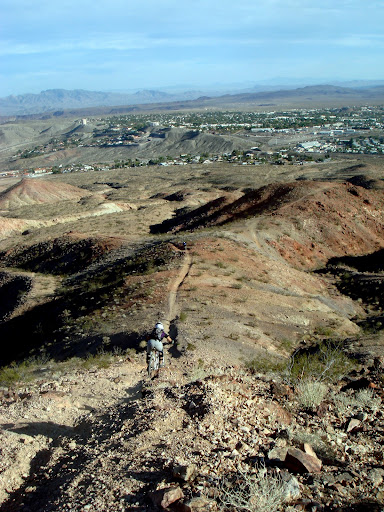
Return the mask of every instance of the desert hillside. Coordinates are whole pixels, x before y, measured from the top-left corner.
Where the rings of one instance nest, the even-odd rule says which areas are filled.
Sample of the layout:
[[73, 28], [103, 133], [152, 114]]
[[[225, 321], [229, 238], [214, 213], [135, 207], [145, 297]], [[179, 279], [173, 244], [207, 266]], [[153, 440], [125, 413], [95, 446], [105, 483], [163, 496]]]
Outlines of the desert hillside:
[[24, 179], [0, 194], [0, 208], [3, 210], [8, 210], [27, 205], [39, 203], [51, 203], [66, 200], [77, 200], [88, 195], [90, 193], [68, 184], [62, 184], [58, 185], [54, 183], [32, 179]]
[[[148, 167], [56, 175], [8, 183], [1, 191], [0, 266], [0, 339], [5, 340], [0, 358], [1, 436], [3, 457], [0, 466], [0, 511], [191, 511], [284, 510], [339, 511], [382, 510], [384, 499], [384, 472], [382, 468], [384, 339], [382, 333], [384, 228], [382, 170], [378, 162], [339, 160], [328, 163], [312, 163], [300, 167], [268, 165], [249, 167], [213, 163], [173, 168]], [[146, 374], [145, 339], [158, 319], [177, 343], [165, 347], [165, 365], [152, 380]]]

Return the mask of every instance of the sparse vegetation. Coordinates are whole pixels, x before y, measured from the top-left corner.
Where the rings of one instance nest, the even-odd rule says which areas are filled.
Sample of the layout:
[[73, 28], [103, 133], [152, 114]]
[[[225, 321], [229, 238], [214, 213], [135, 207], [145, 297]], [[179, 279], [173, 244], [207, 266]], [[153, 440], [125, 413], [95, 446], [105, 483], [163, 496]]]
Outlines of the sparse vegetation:
[[328, 391], [328, 387], [324, 383], [317, 380], [301, 379], [296, 386], [297, 396], [299, 404], [305, 409], [314, 410], [317, 408], [324, 399]]
[[284, 372], [286, 368], [286, 360], [276, 357], [269, 355], [264, 355], [260, 354], [256, 357], [248, 361], [245, 361], [245, 366], [249, 369], [254, 373], [262, 373], [266, 374], [271, 373], [276, 373], [280, 374]]
[[182, 311], [179, 316], [179, 320], [180, 322], [184, 322], [186, 321], [188, 316], [186, 312], [184, 311]]
[[241, 472], [231, 477], [222, 479], [218, 489], [218, 494], [219, 500], [224, 507], [224, 511], [231, 510], [235, 510], [247, 512], [264, 512], [279, 511], [285, 502], [287, 495], [287, 485], [278, 474], [269, 474], [264, 466], [260, 466], [256, 472], [248, 473]]
[[311, 380], [332, 382], [339, 380], [356, 366], [356, 362], [345, 354], [341, 348], [340, 342], [330, 341], [323, 341], [318, 344], [305, 350], [296, 352], [291, 357], [287, 370], [287, 376], [290, 382], [294, 383], [303, 380]]

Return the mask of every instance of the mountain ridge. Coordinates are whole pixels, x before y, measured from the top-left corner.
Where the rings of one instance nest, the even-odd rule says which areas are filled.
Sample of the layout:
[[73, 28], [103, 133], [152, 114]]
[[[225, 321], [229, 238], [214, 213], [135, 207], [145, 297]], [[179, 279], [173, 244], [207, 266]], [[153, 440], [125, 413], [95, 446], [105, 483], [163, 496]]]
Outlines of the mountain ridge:
[[338, 84], [320, 84], [293, 88], [287, 86], [281, 89], [265, 87], [263, 91], [257, 88], [228, 92], [193, 90], [172, 93], [151, 89], [145, 89], [139, 90], [134, 93], [123, 93], [96, 91], [90, 91], [82, 89], [69, 90], [63, 89], [49, 89], [36, 94], [29, 93], [25, 94], [0, 98], [0, 116], [47, 114], [56, 110], [100, 108], [106, 107], [133, 108], [154, 104], [161, 107], [178, 108], [182, 102], [193, 109], [203, 105], [219, 106], [227, 103], [231, 104], [244, 103], [255, 101], [278, 101], [283, 102], [303, 99], [304, 101], [312, 100], [349, 98], [358, 101], [378, 100], [383, 101], [384, 95], [384, 88], [382, 84], [348, 87]]

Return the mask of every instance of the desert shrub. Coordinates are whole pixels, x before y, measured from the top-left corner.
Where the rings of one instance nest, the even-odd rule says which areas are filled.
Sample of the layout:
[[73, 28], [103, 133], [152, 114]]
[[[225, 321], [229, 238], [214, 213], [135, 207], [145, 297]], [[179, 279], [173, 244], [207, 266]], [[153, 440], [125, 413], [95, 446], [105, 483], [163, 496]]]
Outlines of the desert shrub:
[[255, 358], [245, 362], [245, 366], [254, 373], [283, 373], [286, 365], [286, 361], [280, 358], [271, 356], [272, 355], [264, 356], [260, 355]]
[[187, 317], [187, 313], [185, 312], [181, 312], [179, 316], [180, 323], [181, 322], [182, 322], [186, 321]]
[[287, 484], [283, 481], [279, 475], [274, 475], [268, 474], [265, 467], [260, 467], [256, 474], [246, 473], [238, 473], [232, 480], [225, 479], [219, 484], [218, 494], [219, 500], [224, 507], [224, 510], [234, 510], [248, 512], [276, 512], [281, 510], [287, 495]]
[[333, 327], [327, 326], [319, 326], [315, 328], [314, 333], [315, 335], [319, 336], [323, 336], [330, 337], [334, 335], [334, 329], [331, 328]]
[[375, 411], [377, 411], [380, 406], [381, 402], [381, 398], [375, 395], [375, 392], [371, 389], [362, 389], [356, 393], [356, 399], [357, 403], [361, 408], [365, 409], [369, 409]]
[[340, 392], [336, 393], [336, 392], [331, 395], [331, 397], [334, 403], [336, 412], [339, 417], [343, 417], [354, 407], [355, 401], [354, 397], [352, 395], [348, 395], [344, 393]]
[[317, 380], [302, 379], [298, 383], [296, 387], [298, 401], [301, 406], [305, 409], [313, 410], [317, 408], [324, 399], [328, 391], [328, 387], [322, 382]]
[[21, 380], [21, 374], [18, 367], [15, 365], [12, 365], [5, 367], [0, 370], [0, 385], [2, 386], [9, 387], [13, 387], [17, 382]]
[[42, 356], [40, 357], [32, 357], [18, 363], [14, 362], [0, 369], [0, 385], [8, 387], [17, 387], [18, 384], [29, 382], [35, 378], [39, 370], [43, 366], [47, 363], [46, 357]]
[[111, 362], [111, 356], [103, 351], [101, 351], [96, 354], [89, 354], [86, 359], [83, 360], [81, 366], [85, 369], [89, 369], [94, 367], [99, 368], [107, 368], [110, 366]]
[[375, 392], [371, 389], [364, 389], [357, 392], [353, 395], [351, 395], [341, 392], [332, 394], [331, 397], [334, 403], [336, 412], [340, 418], [355, 410], [362, 410], [366, 409], [376, 412], [380, 406], [381, 402], [381, 398], [375, 394]]
[[324, 341], [304, 352], [295, 353], [290, 359], [287, 369], [287, 377], [290, 382], [296, 382], [302, 379], [333, 382], [339, 380], [349, 373], [355, 367], [356, 362], [348, 357], [342, 350], [340, 344], [332, 341]]

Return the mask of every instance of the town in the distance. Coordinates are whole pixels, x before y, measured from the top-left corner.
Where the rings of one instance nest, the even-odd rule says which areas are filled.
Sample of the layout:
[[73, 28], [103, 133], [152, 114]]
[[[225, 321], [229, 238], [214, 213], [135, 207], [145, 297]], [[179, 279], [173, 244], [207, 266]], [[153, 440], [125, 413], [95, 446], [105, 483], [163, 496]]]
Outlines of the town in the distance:
[[[367, 106], [278, 110], [253, 111], [219, 111], [131, 114], [106, 117], [90, 117], [76, 120], [77, 128], [63, 134], [54, 136], [45, 142], [18, 149], [10, 159], [11, 167], [1, 172], [0, 176], [24, 176], [35, 177], [47, 174], [92, 171], [148, 165], [184, 165], [192, 163], [230, 162], [243, 165], [257, 165], [263, 163], [271, 163], [279, 165], [302, 165], [306, 162], [322, 162], [333, 158], [337, 153], [384, 154], [384, 106]], [[243, 148], [218, 154], [206, 151], [194, 154], [167, 155], [116, 159], [112, 162], [79, 161], [66, 164], [44, 165], [34, 163], [35, 157], [41, 157], [71, 148], [129, 148], [133, 150], [165, 137], [165, 133], [174, 128], [182, 128], [200, 133], [223, 135], [234, 135], [244, 141]]]

